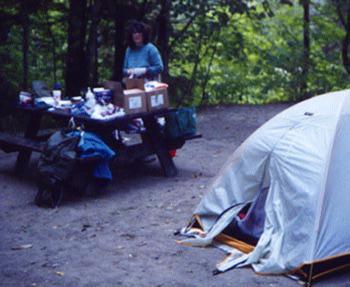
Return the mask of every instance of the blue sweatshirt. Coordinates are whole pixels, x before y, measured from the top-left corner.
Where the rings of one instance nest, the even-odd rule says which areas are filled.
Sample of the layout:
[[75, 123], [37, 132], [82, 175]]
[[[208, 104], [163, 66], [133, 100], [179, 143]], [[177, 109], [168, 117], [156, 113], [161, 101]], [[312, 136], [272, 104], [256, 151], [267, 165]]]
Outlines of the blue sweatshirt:
[[96, 178], [112, 180], [112, 174], [109, 167], [109, 161], [116, 155], [114, 151], [109, 148], [98, 135], [90, 132], [84, 132], [83, 137], [82, 135], [78, 146], [80, 153], [80, 158], [91, 158], [98, 157], [102, 160], [96, 163], [93, 172], [93, 176]]
[[134, 68], [139, 68], [144, 67], [147, 71], [145, 76], [152, 79], [156, 79], [159, 74], [163, 71], [163, 63], [159, 52], [157, 48], [152, 43], [148, 43], [141, 47], [131, 48], [127, 48], [124, 60], [123, 71], [126, 76], [127, 72], [127, 69]]

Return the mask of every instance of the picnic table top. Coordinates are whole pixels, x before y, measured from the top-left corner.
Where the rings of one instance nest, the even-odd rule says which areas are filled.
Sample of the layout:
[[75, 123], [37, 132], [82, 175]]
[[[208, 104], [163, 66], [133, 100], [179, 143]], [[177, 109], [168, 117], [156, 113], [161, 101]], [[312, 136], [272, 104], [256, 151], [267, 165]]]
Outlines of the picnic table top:
[[54, 118], [67, 120], [71, 118], [75, 120], [80, 123], [85, 124], [91, 127], [97, 127], [105, 129], [114, 128], [129, 122], [134, 119], [139, 118], [145, 119], [154, 117], [155, 116], [161, 117], [178, 109], [170, 107], [168, 108], [159, 109], [152, 111], [144, 112], [129, 114], [125, 114], [125, 115], [108, 119], [97, 119], [84, 115], [75, 115], [68, 109], [53, 109], [49, 106], [36, 106], [18, 105], [17, 108], [20, 111], [34, 115], [42, 116], [43, 115], [48, 115]]

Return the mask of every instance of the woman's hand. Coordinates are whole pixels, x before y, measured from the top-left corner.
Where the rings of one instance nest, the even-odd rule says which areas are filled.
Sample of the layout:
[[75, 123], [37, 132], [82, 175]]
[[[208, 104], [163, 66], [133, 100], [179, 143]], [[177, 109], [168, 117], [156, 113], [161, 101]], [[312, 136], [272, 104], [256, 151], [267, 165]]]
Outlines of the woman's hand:
[[136, 68], [128, 69], [127, 72], [129, 76], [134, 76], [138, 77], [143, 76], [147, 72], [146, 68], [142, 67], [140, 68]]

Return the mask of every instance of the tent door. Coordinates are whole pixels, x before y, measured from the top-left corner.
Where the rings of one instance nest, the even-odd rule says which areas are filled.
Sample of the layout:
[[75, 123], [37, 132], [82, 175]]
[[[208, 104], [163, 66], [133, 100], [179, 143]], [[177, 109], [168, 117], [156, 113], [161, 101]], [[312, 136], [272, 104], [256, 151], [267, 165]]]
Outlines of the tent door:
[[238, 215], [232, 222], [223, 232], [223, 233], [245, 242], [251, 245], [256, 245], [260, 237], [263, 232], [265, 219], [265, 204], [269, 188], [270, 187], [266, 187], [261, 189], [256, 197], [253, 202], [247, 203], [238, 214]]

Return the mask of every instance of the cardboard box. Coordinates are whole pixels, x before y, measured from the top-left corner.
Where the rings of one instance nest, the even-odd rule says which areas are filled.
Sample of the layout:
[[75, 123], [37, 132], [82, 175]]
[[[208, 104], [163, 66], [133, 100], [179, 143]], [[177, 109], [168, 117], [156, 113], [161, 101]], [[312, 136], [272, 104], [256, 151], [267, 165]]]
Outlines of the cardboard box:
[[139, 89], [131, 89], [127, 90], [124, 90], [122, 95], [123, 99], [123, 107], [126, 114], [132, 114], [136, 113], [145, 112], [147, 111], [147, 106], [145, 93], [143, 90]]
[[[168, 94], [167, 88], [158, 88], [156, 89], [151, 91], [145, 92], [145, 97], [147, 104], [146, 103], [147, 109], [147, 111], [152, 111], [161, 109], [169, 107], [169, 103]], [[143, 79], [136, 79], [124, 78], [123, 81], [126, 87], [126, 91], [125, 89], [124, 92], [132, 89], [136, 89], [144, 91], [145, 87], [145, 80]]]
[[143, 112], [147, 112], [147, 105], [146, 100], [143, 83], [145, 81], [138, 81], [141, 79], [126, 79], [131, 81], [123, 82], [128, 84], [129, 89], [122, 91], [122, 83], [114, 81], [110, 81], [104, 82], [103, 86], [108, 89], [113, 90], [113, 104], [120, 107], [123, 107], [126, 114], [131, 114]]
[[162, 89], [159, 89], [148, 92], [146, 92], [147, 109], [148, 111], [152, 111], [169, 107], [169, 105], [168, 92], [166, 88]]
[[123, 95], [122, 86], [120, 82], [114, 81], [108, 81], [103, 83], [104, 88], [109, 89], [113, 91], [113, 96], [112, 103], [117, 106], [122, 107], [124, 103], [123, 100]]
[[144, 79], [128, 78], [124, 78], [123, 81], [127, 90], [132, 89], [139, 89], [144, 90], [145, 79], [144, 81]]

